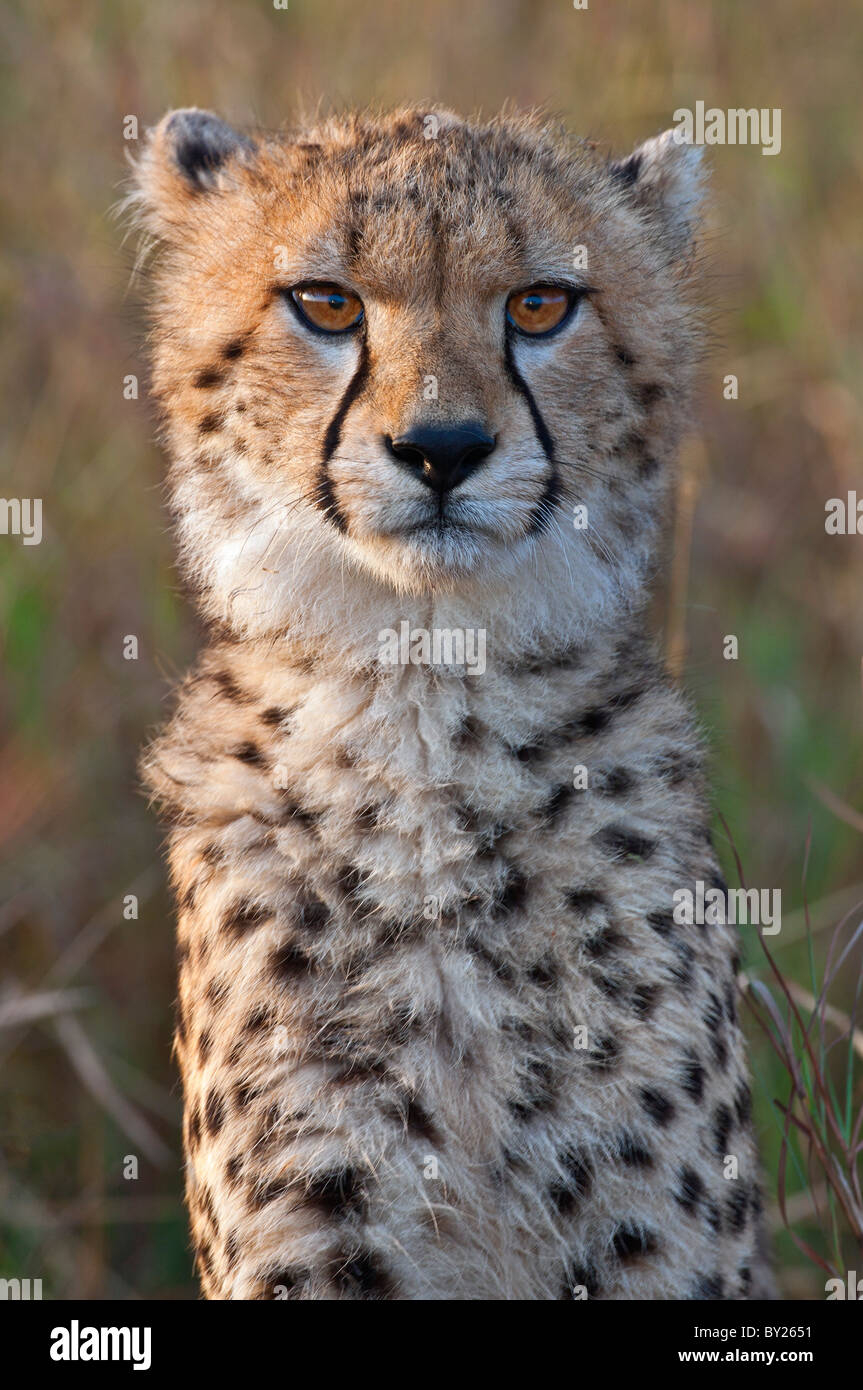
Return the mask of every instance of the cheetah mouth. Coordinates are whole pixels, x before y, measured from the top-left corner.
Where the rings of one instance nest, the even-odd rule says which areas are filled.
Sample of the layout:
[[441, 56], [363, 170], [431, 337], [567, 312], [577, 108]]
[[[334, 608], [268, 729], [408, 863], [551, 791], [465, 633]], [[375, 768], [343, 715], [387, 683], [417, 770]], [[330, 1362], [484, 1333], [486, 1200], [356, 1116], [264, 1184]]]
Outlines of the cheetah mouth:
[[456, 533], [475, 535], [486, 529], [479, 526], [474, 522], [467, 522], [445, 516], [438, 516], [418, 521], [400, 529], [392, 534], [402, 537], [448, 535]]
[[494, 538], [496, 529], [487, 516], [478, 516], [476, 507], [462, 505], [450, 505], [429, 510], [414, 518], [394, 520], [382, 533], [389, 539], [406, 542], [426, 541], [431, 543], [451, 540], [461, 537], [468, 539]]

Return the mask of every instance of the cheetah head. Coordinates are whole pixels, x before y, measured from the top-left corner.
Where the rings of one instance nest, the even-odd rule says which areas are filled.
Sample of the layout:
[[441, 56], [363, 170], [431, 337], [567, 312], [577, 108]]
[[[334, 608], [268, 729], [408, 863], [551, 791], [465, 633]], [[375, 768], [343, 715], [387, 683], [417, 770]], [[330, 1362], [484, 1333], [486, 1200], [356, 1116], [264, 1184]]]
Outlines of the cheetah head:
[[333, 119], [299, 133], [246, 137], [203, 110], [175, 110], [152, 132], [135, 172], [138, 218], [161, 248], [154, 271], [154, 388], [161, 405], [172, 459], [171, 484], [183, 558], [209, 616], [247, 632], [275, 630], [290, 620], [302, 574], [319, 597], [333, 587], [370, 585], [399, 594], [509, 593], [531, 586], [587, 615], [637, 602], [651, 569], [667, 498], [671, 459], [683, 426], [700, 339], [692, 234], [700, 196], [698, 151], [663, 134], [616, 162], [533, 117], [508, 116], [481, 125], [425, 108]]

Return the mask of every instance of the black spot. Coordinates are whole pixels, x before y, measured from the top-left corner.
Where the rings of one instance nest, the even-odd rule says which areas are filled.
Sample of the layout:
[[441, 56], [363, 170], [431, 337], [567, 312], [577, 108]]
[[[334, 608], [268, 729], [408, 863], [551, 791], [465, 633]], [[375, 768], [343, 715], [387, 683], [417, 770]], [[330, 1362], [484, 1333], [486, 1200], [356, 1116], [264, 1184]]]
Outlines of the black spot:
[[365, 1194], [361, 1175], [355, 1168], [346, 1167], [316, 1173], [308, 1179], [306, 1189], [306, 1204], [314, 1208], [322, 1215], [330, 1219], [345, 1219], [352, 1215], [358, 1215], [364, 1210]]
[[234, 1087], [234, 1098], [237, 1108], [241, 1110], [245, 1109], [249, 1102], [256, 1094], [255, 1088], [249, 1084], [241, 1083]]
[[738, 1186], [732, 1192], [726, 1203], [726, 1217], [729, 1228], [736, 1232], [741, 1232], [745, 1229], [748, 1213], [749, 1199], [747, 1191], [743, 1188]]
[[331, 914], [329, 909], [323, 901], [315, 896], [310, 896], [303, 899], [298, 905], [300, 924], [305, 928], [311, 930], [319, 930], [328, 924]]
[[199, 1268], [203, 1277], [209, 1277], [212, 1275], [213, 1265], [212, 1257], [209, 1243], [205, 1240], [198, 1245], [196, 1253]]
[[293, 711], [285, 707], [277, 706], [271, 706], [264, 710], [260, 716], [261, 722], [270, 727], [276, 727], [286, 722]]
[[745, 1079], [739, 1085], [735, 1097], [734, 1105], [736, 1118], [739, 1125], [744, 1126], [749, 1122], [752, 1111], [751, 1091]]
[[699, 1278], [696, 1283], [691, 1296], [693, 1300], [715, 1301], [723, 1299], [724, 1289], [724, 1282], [722, 1276], [717, 1273], [711, 1276]]
[[239, 1238], [235, 1232], [231, 1232], [226, 1239], [225, 1246], [225, 1258], [227, 1266], [229, 1270], [233, 1269], [236, 1265], [239, 1256], [240, 1250]]
[[736, 986], [734, 981], [727, 981], [724, 991], [724, 1003], [726, 1018], [731, 1024], [736, 1024], [737, 1020], [736, 993]]
[[440, 1134], [431, 1117], [421, 1103], [414, 1097], [410, 1097], [405, 1108], [404, 1115], [405, 1122], [408, 1132], [412, 1137], [421, 1139], [434, 1146], [439, 1146], [441, 1142]]
[[617, 358], [624, 366], [631, 366], [635, 365], [636, 361], [635, 357], [622, 345], [615, 345], [614, 351]]
[[691, 1166], [685, 1166], [679, 1171], [680, 1188], [674, 1195], [677, 1201], [687, 1214], [693, 1215], [704, 1193], [704, 1184], [699, 1174]]
[[675, 1111], [672, 1102], [661, 1092], [653, 1088], [644, 1087], [640, 1091], [640, 1100], [643, 1108], [653, 1121], [660, 1127], [666, 1126], [674, 1117]]
[[714, 1111], [714, 1133], [715, 1151], [721, 1157], [726, 1156], [728, 1143], [733, 1124], [732, 1112], [726, 1104], [720, 1103]]
[[557, 983], [557, 969], [555, 960], [550, 955], [546, 955], [530, 966], [526, 973], [528, 980], [544, 989], [550, 988]]
[[307, 974], [311, 967], [308, 955], [295, 944], [287, 941], [277, 948], [270, 956], [269, 965], [272, 976], [277, 980], [284, 983], [293, 981]]
[[234, 1155], [228, 1160], [225, 1171], [227, 1184], [232, 1187], [237, 1185], [241, 1175], [243, 1163], [243, 1159], [241, 1155]]
[[276, 823], [280, 825], [298, 824], [309, 830], [314, 829], [318, 820], [317, 814], [306, 810], [293, 800], [285, 789], [280, 789], [281, 811]]
[[220, 1234], [220, 1224], [214, 1206], [213, 1198], [211, 1190], [206, 1185], [201, 1189], [199, 1203], [201, 1214], [205, 1216], [211, 1228], [213, 1235], [218, 1238]]
[[337, 886], [348, 896], [354, 896], [368, 882], [369, 873], [353, 864], [348, 863], [341, 866], [335, 878]]
[[525, 876], [512, 865], [507, 865], [505, 881], [491, 906], [491, 914], [492, 921], [505, 916], [523, 907], [526, 899], [528, 882]]
[[671, 974], [684, 990], [688, 990], [692, 983], [694, 975], [695, 953], [689, 943], [676, 937], [673, 941], [674, 950], [677, 956], [677, 961], [670, 969]]
[[607, 998], [615, 1000], [621, 997], [624, 989], [624, 984], [622, 980], [614, 976], [610, 976], [603, 973], [597, 972], [593, 977], [597, 986]]
[[219, 429], [221, 424], [221, 417], [215, 413], [208, 413], [199, 421], [199, 432], [202, 434], [207, 434], [215, 431]]
[[201, 1125], [200, 1118], [200, 1112], [198, 1106], [194, 1104], [188, 1113], [187, 1122], [187, 1141], [190, 1148], [197, 1148], [200, 1140]]
[[583, 1198], [588, 1195], [592, 1184], [593, 1172], [590, 1160], [571, 1147], [558, 1156], [558, 1162], [564, 1173], [563, 1177], [555, 1179], [549, 1190], [549, 1197], [558, 1212], [562, 1214], [569, 1214]]
[[224, 1122], [225, 1112], [224, 1100], [221, 1094], [214, 1087], [208, 1094], [205, 1105], [205, 1124], [208, 1132], [212, 1135], [216, 1135], [221, 1129]]
[[392, 1047], [397, 1048], [407, 1046], [418, 1029], [418, 1020], [413, 1003], [409, 1001], [402, 1001], [392, 1005], [382, 1024], [382, 1032]]
[[244, 338], [238, 337], [228, 341], [222, 350], [222, 356], [227, 360], [235, 360], [241, 357], [245, 350], [245, 342]]
[[628, 708], [642, 698], [645, 690], [636, 687], [614, 693], [604, 705], [591, 707], [570, 723], [570, 729], [574, 734], [584, 736], [594, 735], [606, 729], [618, 713]]
[[224, 670], [213, 674], [212, 679], [226, 697], [237, 703], [247, 703], [249, 698], [229, 672]]
[[621, 1053], [621, 1046], [617, 1040], [610, 1036], [599, 1037], [593, 1048], [587, 1055], [591, 1065], [601, 1070], [609, 1070], [619, 1062]]
[[390, 1297], [392, 1290], [391, 1282], [378, 1258], [372, 1252], [362, 1252], [352, 1255], [342, 1264], [336, 1276], [336, 1284], [343, 1293], [358, 1294], [362, 1297], [383, 1299]]
[[645, 1019], [652, 1013], [662, 992], [662, 987], [658, 984], [641, 984], [633, 991], [630, 1002], [633, 1009], [640, 1018]]
[[696, 1102], [700, 1103], [703, 1097], [706, 1072], [695, 1054], [690, 1054], [683, 1062], [681, 1085], [684, 1091]]
[[527, 1065], [528, 1081], [525, 1093], [520, 1097], [509, 1102], [509, 1110], [515, 1118], [524, 1121], [529, 1120], [533, 1115], [550, 1110], [554, 1106], [556, 1092], [551, 1064], [534, 1059]]
[[466, 716], [462, 721], [454, 736], [454, 744], [459, 748], [464, 749], [479, 744], [482, 737], [481, 724], [472, 716]]
[[206, 1029], [201, 1032], [198, 1042], [198, 1055], [201, 1065], [205, 1064], [209, 1057], [212, 1049], [212, 1036], [210, 1031]]
[[224, 381], [224, 373], [218, 367], [209, 367], [200, 371], [194, 379], [194, 386], [199, 389], [207, 389], [219, 385]]
[[584, 950], [592, 960], [600, 960], [624, 943], [624, 938], [621, 933], [609, 924], [605, 924], [584, 941]]
[[748, 1296], [752, 1283], [752, 1272], [749, 1266], [745, 1264], [739, 1267], [738, 1273], [741, 1283], [741, 1291], [744, 1296]]
[[593, 781], [594, 790], [603, 795], [614, 797], [623, 795], [631, 790], [635, 784], [635, 777], [623, 767], [617, 766], [600, 773]]
[[247, 764], [260, 767], [266, 767], [266, 759], [254, 742], [246, 741], [239, 745], [231, 751], [231, 755], [238, 760]]
[[672, 911], [670, 910], [656, 910], [647, 914], [646, 920], [651, 929], [659, 935], [663, 937], [670, 935], [673, 931], [675, 925]]
[[285, 1196], [289, 1190], [289, 1186], [285, 1181], [274, 1180], [260, 1186], [256, 1185], [252, 1186], [249, 1193], [249, 1206], [253, 1209], [260, 1209], [264, 1206]]
[[367, 832], [373, 830], [379, 824], [380, 807], [371, 803], [361, 807], [356, 813], [354, 817], [354, 828], [360, 832]]
[[644, 860], [650, 857], [656, 846], [656, 842], [633, 828], [617, 823], [605, 827], [590, 837], [611, 859], [622, 860], [629, 859]]
[[249, 1034], [255, 1034], [266, 1030], [271, 1026], [273, 1019], [272, 1013], [269, 1007], [265, 1005], [259, 1005], [250, 1012], [243, 1025], [243, 1032]]
[[571, 784], [564, 783], [556, 786], [551, 793], [539, 812], [541, 818], [547, 825], [554, 825], [574, 795], [574, 790]]
[[639, 394], [642, 406], [648, 412], [657, 401], [663, 398], [666, 394], [666, 389], [660, 383], [645, 383], [639, 387]]
[[618, 1155], [621, 1161], [628, 1167], [643, 1168], [650, 1168], [654, 1165], [652, 1156], [640, 1138], [629, 1132], [625, 1132], [621, 1137], [618, 1144]]
[[591, 889], [578, 887], [565, 889], [567, 905], [574, 910], [584, 914], [596, 906], [604, 905], [605, 899], [601, 893]]
[[712, 1199], [705, 1199], [704, 1206], [704, 1212], [707, 1222], [715, 1233], [721, 1232], [722, 1222], [721, 1213], [718, 1204]]
[[210, 981], [207, 987], [206, 996], [209, 1002], [216, 1006], [220, 1005], [230, 992], [230, 987], [228, 981], [223, 978], [217, 978]]
[[703, 1020], [708, 1033], [714, 1033], [721, 1027], [723, 1016], [723, 1012], [721, 1002], [715, 993], [711, 991], [708, 996], [708, 1005], [703, 1014]]
[[657, 756], [653, 761], [652, 765], [658, 777], [669, 785], [676, 786], [683, 784], [688, 778], [693, 776], [698, 771], [698, 763], [692, 756], [683, 754], [676, 750], [670, 750]]
[[523, 763], [527, 764], [542, 756], [545, 751], [544, 745], [540, 742], [522, 745], [518, 747], [510, 747], [509, 751], [514, 758]]
[[456, 806], [456, 823], [459, 830], [470, 831], [478, 830], [479, 824], [479, 813], [472, 809], [472, 806]]
[[618, 1258], [623, 1261], [654, 1253], [657, 1248], [657, 1239], [652, 1233], [634, 1225], [625, 1224], [620, 1226], [615, 1230], [612, 1240], [613, 1249]]

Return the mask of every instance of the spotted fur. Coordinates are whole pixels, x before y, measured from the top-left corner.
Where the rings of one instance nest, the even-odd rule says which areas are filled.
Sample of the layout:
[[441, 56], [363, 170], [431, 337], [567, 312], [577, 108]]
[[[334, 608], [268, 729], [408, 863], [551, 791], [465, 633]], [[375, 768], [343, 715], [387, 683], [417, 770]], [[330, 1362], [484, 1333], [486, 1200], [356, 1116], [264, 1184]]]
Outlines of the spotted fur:
[[[761, 1282], [759, 1197], [743, 1042], [735, 1014], [735, 937], [730, 927], [678, 927], [671, 914], [674, 889], [717, 878], [698, 737], [687, 704], [666, 677], [645, 633], [644, 610], [701, 339], [694, 227], [700, 190], [696, 151], [661, 136], [618, 165], [530, 116], [470, 124], [443, 110], [331, 119], [316, 129], [244, 138], [204, 112], [173, 112], [154, 132], [136, 172], [138, 218], [161, 246], [154, 275], [154, 386], [163, 410], [181, 562], [210, 630], [207, 645], [145, 761], [146, 779], [169, 824], [171, 872], [179, 906], [180, 987], [176, 1047], [184, 1083], [187, 1190], [200, 1278], [208, 1298], [399, 1299], [744, 1298]], [[443, 424], [480, 419], [496, 442], [481, 468], [440, 503], [389, 454], [384, 441], [425, 420]], [[383, 663], [379, 633], [404, 621], [422, 630], [470, 628], [487, 632], [487, 669]], [[585, 282], [577, 314], [548, 342], [520, 342], [505, 328], [505, 298], [517, 287], [576, 276]], [[334, 281], [360, 294], [366, 309], [362, 332], [335, 342], [307, 332], [286, 304], [285, 290], [304, 280]], [[588, 529], [571, 525], [574, 505], [588, 505]]]

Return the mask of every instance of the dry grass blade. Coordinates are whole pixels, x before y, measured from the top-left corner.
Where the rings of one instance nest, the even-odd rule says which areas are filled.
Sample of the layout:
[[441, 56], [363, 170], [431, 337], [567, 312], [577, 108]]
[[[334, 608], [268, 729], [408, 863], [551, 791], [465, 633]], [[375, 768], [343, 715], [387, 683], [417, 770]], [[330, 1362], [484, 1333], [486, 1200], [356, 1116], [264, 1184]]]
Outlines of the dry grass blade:
[[117, 1089], [79, 1022], [67, 1016], [56, 1020], [54, 1026], [57, 1035], [73, 1067], [90, 1092], [123, 1131], [153, 1163], [160, 1167], [167, 1167], [174, 1156], [146, 1120]]
[[857, 811], [818, 780], [814, 778], [807, 778], [806, 783], [815, 796], [839, 819], [858, 831], [863, 832], [863, 813]]
[[50, 1017], [83, 1007], [93, 1001], [90, 991], [83, 990], [69, 990], [45, 991], [27, 995], [21, 995], [0, 1001], [0, 1028], [12, 1028]]

